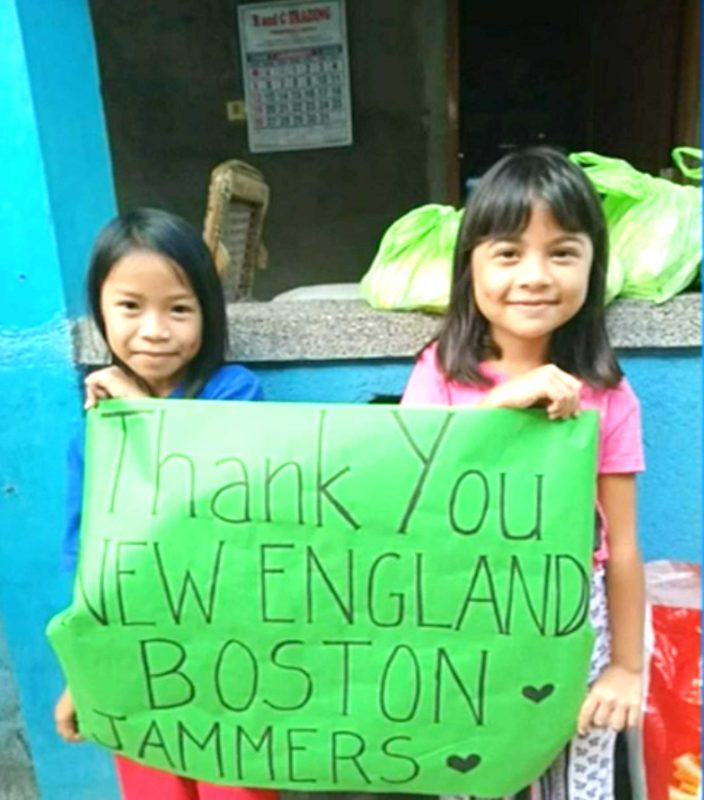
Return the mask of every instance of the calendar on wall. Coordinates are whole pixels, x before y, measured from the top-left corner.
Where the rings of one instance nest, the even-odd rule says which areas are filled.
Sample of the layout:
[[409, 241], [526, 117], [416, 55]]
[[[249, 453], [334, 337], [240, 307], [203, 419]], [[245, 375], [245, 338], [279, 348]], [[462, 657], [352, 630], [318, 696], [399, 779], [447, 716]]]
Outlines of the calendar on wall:
[[352, 143], [351, 108], [344, 0], [328, 0], [324, 2], [281, 2], [240, 5], [238, 9], [239, 31], [245, 93], [249, 147], [253, 153], [344, 146]]

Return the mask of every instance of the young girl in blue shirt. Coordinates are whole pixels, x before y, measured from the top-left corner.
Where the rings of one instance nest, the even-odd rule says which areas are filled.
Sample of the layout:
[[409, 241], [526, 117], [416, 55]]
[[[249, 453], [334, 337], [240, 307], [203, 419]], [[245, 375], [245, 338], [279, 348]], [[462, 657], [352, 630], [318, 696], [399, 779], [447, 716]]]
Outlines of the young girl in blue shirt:
[[[222, 289], [213, 260], [198, 231], [177, 216], [155, 209], [139, 209], [114, 219], [100, 233], [93, 251], [88, 276], [88, 293], [93, 318], [111, 353], [111, 366], [93, 372], [85, 379], [85, 409], [91, 408], [103, 399], [148, 397], [235, 400], [262, 400], [263, 394], [256, 376], [241, 366], [224, 363], [226, 339], [226, 315]], [[124, 800], [279, 800], [277, 791], [217, 786], [175, 775], [116, 756], [115, 763]], [[69, 452], [68, 493], [69, 512], [62, 554], [64, 566], [73, 571], [77, 557], [83, 470], [82, 437], [73, 443]], [[54, 712], [57, 731], [68, 743], [82, 740], [71, 694], [67, 687], [58, 701]]]

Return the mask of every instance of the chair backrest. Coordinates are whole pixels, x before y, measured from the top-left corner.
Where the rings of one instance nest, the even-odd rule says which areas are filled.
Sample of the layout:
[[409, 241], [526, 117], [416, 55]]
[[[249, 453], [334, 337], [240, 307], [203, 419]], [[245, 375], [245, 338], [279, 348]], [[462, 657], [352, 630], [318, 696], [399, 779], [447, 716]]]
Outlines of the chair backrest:
[[211, 174], [204, 228], [204, 238], [214, 256], [222, 277], [226, 300], [230, 302], [251, 299], [256, 271], [266, 267], [267, 255], [262, 240], [264, 222], [269, 200], [269, 188], [261, 172], [245, 162], [229, 159], [215, 167]]

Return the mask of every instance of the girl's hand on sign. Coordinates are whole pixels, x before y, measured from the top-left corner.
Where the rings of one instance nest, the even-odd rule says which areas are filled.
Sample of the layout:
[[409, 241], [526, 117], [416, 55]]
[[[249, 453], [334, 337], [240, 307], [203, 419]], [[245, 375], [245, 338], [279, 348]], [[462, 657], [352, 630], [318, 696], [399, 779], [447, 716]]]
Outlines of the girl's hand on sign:
[[55, 706], [54, 712], [54, 716], [57, 733], [68, 743], [77, 743], [84, 740], [79, 733], [75, 707], [71, 693], [67, 687], [60, 696]]
[[642, 695], [642, 674], [616, 665], [611, 665], [604, 671], [591, 688], [579, 714], [577, 727], [580, 735], [586, 735], [590, 727], [611, 728], [617, 732], [637, 725], [640, 714]]
[[118, 366], [111, 366], [89, 374], [85, 380], [85, 399], [84, 408], [89, 409], [95, 406], [101, 399], [116, 398], [126, 398], [145, 397], [149, 395], [137, 383], [134, 379]]
[[581, 382], [573, 376], [552, 364], [547, 364], [497, 386], [488, 392], [481, 405], [482, 407], [523, 409], [538, 405], [545, 406], [549, 419], [562, 419], [577, 415], [579, 409]]

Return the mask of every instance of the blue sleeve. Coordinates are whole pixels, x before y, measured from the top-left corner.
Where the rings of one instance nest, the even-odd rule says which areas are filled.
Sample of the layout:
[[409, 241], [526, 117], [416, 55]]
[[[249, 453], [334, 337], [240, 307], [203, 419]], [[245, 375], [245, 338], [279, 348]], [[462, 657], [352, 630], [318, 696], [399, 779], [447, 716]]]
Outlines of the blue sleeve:
[[222, 367], [215, 372], [208, 381], [199, 395], [200, 399], [251, 401], [260, 401], [264, 399], [263, 391], [259, 379], [249, 370], [239, 365], [231, 364]]
[[83, 454], [84, 442], [84, 430], [82, 428], [75, 433], [70, 442], [67, 454], [67, 472], [66, 519], [60, 557], [61, 569], [67, 572], [74, 572], [76, 568], [78, 553], [84, 466]]

